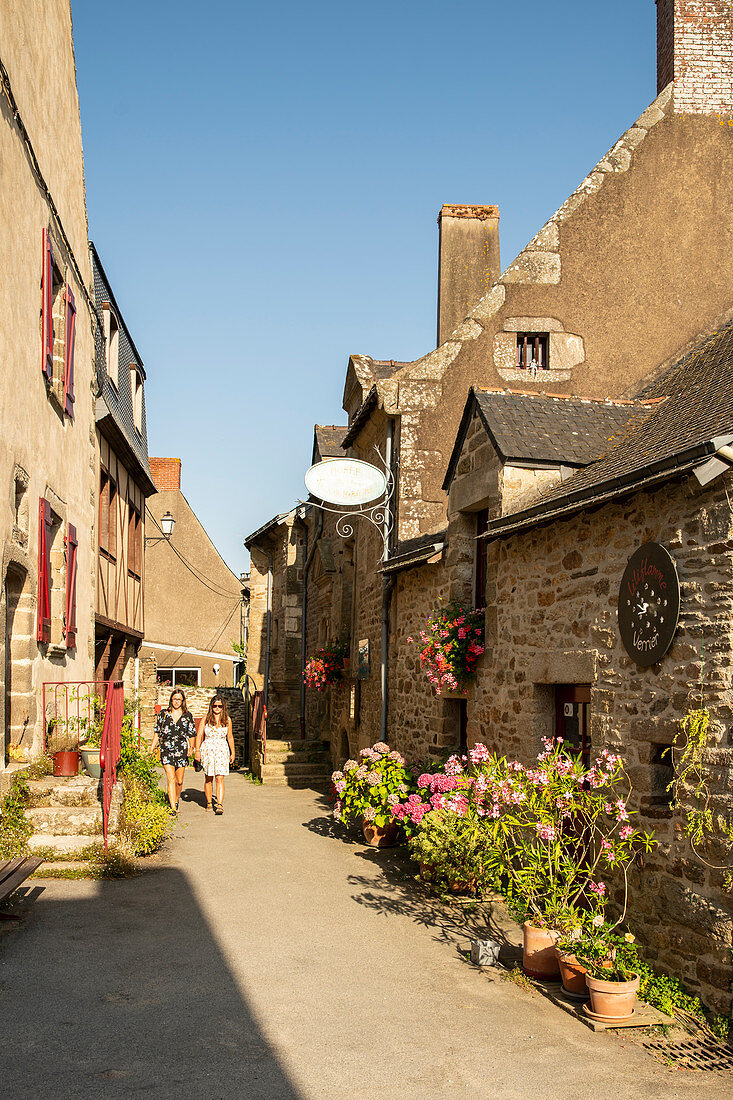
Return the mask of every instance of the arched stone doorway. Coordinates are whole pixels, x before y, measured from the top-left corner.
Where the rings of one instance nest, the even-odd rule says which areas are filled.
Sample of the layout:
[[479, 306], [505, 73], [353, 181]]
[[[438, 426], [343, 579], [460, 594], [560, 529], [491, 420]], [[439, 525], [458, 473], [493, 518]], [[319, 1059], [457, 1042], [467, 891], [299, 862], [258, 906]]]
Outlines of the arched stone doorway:
[[32, 673], [31, 650], [33, 645], [35, 620], [34, 603], [26, 571], [20, 566], [14, 563], [7, 568], [3, 589], [4, 617], [3, 659], [4, 673], [4, 729], [3, 752], [6, 763], [10, 744], [21, 746], [31, 752], [35, 723], [35, 710], [32, 686]]

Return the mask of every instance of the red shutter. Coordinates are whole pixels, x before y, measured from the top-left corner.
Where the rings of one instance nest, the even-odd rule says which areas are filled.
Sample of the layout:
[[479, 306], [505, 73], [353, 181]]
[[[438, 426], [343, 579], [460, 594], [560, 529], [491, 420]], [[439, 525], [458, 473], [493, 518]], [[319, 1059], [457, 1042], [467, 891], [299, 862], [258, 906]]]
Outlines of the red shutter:
[[42, 291], [42, 371], [50, 381], [53, 376], [53, 266], [51, 241], [45, 228], [42, 235], [43, 246], [41, 287]]
[[66, 320], [65, 329], [66, 333], [65, 352], [64, 401], [66, 413], [73, 419], [74, 407], [74, 358], [75, 336], [75, 324], [76, 310], [74, 297], [71, 290], [67, 284], [65, 293], [66, 309]]
[[50, 541], [51, 511], [49, 502], [44, 498], [40, 498], [39, 503], [38, 595], [37, 600], [37, 641], [43, 643], [50, 643], [50, 629], [51, 625], [50, 606]]
[[67, 648], [74, 648], [76, 644], [76, 591], [77, 553], [78, 541], [75, 527], [69, 523], [67, 537], [66, 573], [67, 571], [66, 599], [65, 640]]

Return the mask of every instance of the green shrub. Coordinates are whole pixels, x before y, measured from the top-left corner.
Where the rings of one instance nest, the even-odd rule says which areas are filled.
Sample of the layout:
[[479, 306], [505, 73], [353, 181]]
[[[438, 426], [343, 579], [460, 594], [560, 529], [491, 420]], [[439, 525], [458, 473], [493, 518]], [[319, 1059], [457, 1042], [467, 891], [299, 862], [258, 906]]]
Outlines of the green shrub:
[[417, 832], [407, 840], [412, 857], [424, 867], [435, 887], [449, 889], [461, 884], [481, 890], [496, 885], [499, 872], [492, 833], [483, 823], [469, 817], [462, 817], [444, 810], [439, 810], [426, 815]]
[[131, 715], [125, 715], [121, 726], [121, 758], [118, 771], [123, 778], [135, 781], [156, 801], [162, 803], [165, 799], [165, 793], [159, 788], [158, 773], [158, 762], [145, 743], [138, 745], [138, 733], [134, 726]]
[[120, 835], [121, 843], [128, 844], [134, 855], [146, 855], [158, 850], [169, 834], [172, 822], [168, 808], [152, 796], [151, 792], [137, 779], [126, 776], [124, 780], [124, 799]]
[[703, 1020], [704, 1012], [702, 1003], [698, 997], [688, 994], [679, 980], [669, 974], [658, 973], [646, 963], [641, 962], [635, 967], [640, 977], [639, 998], [667, 1015], [674, 1016], [676, 1009], [680, 1009]]
[[32, 831], [31, 825], [24, 814], [30, 799], [30, 793], [26, 777], [17, 774], [12, 780], [10, 790], [0, 803], [0, 858], [10, 859], [27, 853], [27, 843]]

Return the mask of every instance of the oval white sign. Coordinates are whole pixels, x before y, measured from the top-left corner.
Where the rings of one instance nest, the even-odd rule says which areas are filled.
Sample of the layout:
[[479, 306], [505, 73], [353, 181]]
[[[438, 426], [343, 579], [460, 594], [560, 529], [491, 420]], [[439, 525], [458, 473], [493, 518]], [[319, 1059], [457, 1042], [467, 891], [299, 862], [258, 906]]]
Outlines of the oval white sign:
[[335, 458], [322, 461], [312, 466], [305, 475], [305, 485], [312, 496], [332, 504], [358, 506], [379, 498], [386, 492], [386, 477], [377, 467], [357, 459]]

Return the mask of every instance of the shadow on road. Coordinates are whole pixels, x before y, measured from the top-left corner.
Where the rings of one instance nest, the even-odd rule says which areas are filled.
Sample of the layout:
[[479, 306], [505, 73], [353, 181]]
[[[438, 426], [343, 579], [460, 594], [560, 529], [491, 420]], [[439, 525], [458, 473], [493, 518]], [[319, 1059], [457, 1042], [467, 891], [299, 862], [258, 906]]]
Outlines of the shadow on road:
[[0, 1015], [3, 1019], [0, 1076], [4, 1100], [44, 1097], [122, 1097], [149, 1093], [158, 1097], [260, 1098], [270, 1100], [298, 1100], [302, 1095], [288, 1078], [235, 981], [183, 872], [167, 867], [133, 880], [93, 883], [49, 882], [40, 901], [21, 907], [27, 914], [17, 932], [0, 938]]

